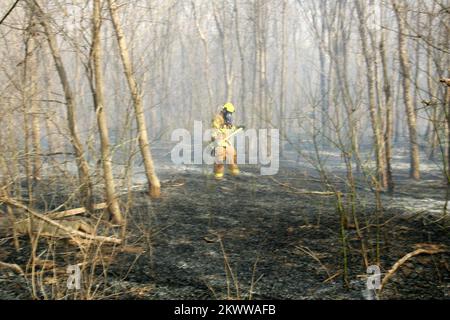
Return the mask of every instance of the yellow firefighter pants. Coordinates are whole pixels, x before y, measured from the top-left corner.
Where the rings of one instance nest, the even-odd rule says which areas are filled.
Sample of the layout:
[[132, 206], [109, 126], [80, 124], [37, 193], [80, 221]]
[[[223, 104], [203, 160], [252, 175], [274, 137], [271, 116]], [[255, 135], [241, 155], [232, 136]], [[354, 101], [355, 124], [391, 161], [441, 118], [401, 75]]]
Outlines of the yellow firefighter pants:
[[215, 161], [214, 170], [215, 178], [219, 180], [223, 178], [225, 169], [225, 164], [228, 164], [230, 172], [233, 176], [237, 176], [240, 172], [237, 163], [237, 155], [236, 151], [234, 147], [229, 145], [225, 147], [220, 146], [215, 148]]

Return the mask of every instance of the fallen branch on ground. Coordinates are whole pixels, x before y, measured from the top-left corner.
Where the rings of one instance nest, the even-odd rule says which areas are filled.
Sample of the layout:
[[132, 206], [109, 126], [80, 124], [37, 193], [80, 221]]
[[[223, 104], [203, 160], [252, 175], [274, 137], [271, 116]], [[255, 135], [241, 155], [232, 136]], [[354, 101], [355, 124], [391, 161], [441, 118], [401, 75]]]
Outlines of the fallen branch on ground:
[[388, 281], [404, 263], [413, 257], [422, 254], [428, 254], [430, 255], [435, 254], [442, 253], [447, 251], [445, 247], [437, 245], [430, 244], [425, 248], [420, 248], [414, 251], [407, 254], [402, 258], [396, 262], [393, 266], [387, 273], [383, 279], [381, 285], [380, 292], [384, 287]]
[[[77, 208], [58, 212], [55, 212], [47, 215], [47, 217], [51, 218], [52, 219], [59, 219], [63, 218], [77, 215], [85, 213], [87, 209], [83, 207], [79, 207], [81, 208]], [[94, 210], [100, 210], [108, 208], [106, 203], [101, 203], [99, 204], [95, 204], [93, 207]]]
[[63, 225], [42, 214], [36, 212], [25, 205], [15, 200], [9, 198], [1, 197], [0, 202], [6, 203], [14, 207], [22, 209], [33, 215], [34, 217], [58, 228], [66, 232], [70, 236], [76, 240], [75, 236], [82, 237], [80, 238], [96, 241], [104, 242], [108, 243], [121, 244], [122, 240], [113, 237], [99, 236], [93, 235], [83, 232], [74, 229]]
[[307, 195], [329, 196], [333, 196], [337, 193], [333, 192], [326, 192], [312, 191], [301, 189], [296, 188], [291, 186], [288, 184], [280, 182], [274, 178], [272, 177], [269, 178], [280, 185], [295, 191], [294, 193], [296, 194]]

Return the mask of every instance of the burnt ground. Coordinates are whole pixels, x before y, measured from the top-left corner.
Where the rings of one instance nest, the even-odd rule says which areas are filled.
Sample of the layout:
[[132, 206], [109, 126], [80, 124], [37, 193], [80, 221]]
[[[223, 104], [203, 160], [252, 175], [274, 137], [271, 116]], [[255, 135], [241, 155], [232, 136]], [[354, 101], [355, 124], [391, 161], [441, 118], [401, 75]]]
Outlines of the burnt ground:
[[[147, 198], [144, 191], [137, 190], [132, 193], [133, 206], [128, 214], [127, 241], [130, 246], [142, 250], [117, 254], [108, 269], [98, 267], [94, 272], [102, 278], [103, 294], [94, 297], [100, 299], [247, 299], [367, 299], [365, 269], [360, 250], [361, 246], [355, 230], [347, 229], [348, 246], [349, 288], [343, 286], [343, 260], [339, 220], [334, 197], [300, 194], [297, 190], [323, 191], [320, 181], [308, 170], [289, 167], [282, 168], [276, 177], [260, 177], [256, 168], [244, 167], [242, 176], [216, 182], [205, 168], [197, 167], [192, 170], [167, 171], [161, 174], [163, 185], [162, 199], [152, 201]], [[384, 210], [379, 218], [382, 225], [379, 229], [381, 268], [384, 274], [398, 260], [424, 243], [444, 245], [450, 248], [449, 221], [432, 212], [429, 205], [445, 200], [446, 189], [441, 181], [433, 176], [425, 176], [423, 182], [412, 182], [398, 171], [396, 198], [383, 195]], [[381, 295], [382, 299], [450, 299], [450, 253], [432, 255], [419, 255], [408, 260], [389, 281]], [[371, 225], [363, 230], [370, 261], [374, 263], [377, 238], [377, 217], [372, 192], [360, 189], [357, 213], [362, 228]], [[0, 299], [21, 299], [30, 297], [30, 285], [8, 270], [0, 270]], [[0, 261], [26, 266], [30, 249], [25, 245], [19, 253], [14, 252], [12, 239], [4, 238], [0, 243]], [[67, 254], [68, 246], [59, 249], [71, 258], [61, 259], [61, 265], [75, 259], [76, 254]], [[46, 247], [44, 241], [38, 249], [44, 252]], [[411, 207], [417, 207], [417, 211], [411, 211]], [[420, 203], [428, 204], [421, 209]]]

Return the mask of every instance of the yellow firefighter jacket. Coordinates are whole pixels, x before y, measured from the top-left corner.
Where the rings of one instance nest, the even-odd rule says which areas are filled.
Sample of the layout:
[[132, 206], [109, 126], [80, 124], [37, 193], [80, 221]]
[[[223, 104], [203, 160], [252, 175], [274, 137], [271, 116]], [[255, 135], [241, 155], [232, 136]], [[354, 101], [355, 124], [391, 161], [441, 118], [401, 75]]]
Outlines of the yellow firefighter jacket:
[[235, 130], [236, 132], [236, 128], [235, 126], [229, 127], [225, 125], [223, 118], [221, 114], [219, 114], [215, 116], [213, 120], [212, 125], [213, 130], [212, 135], [213, 140], [216, 142], [216, 146], [222, 147], [226, 147], [230, 145], [230, 143], [227, 139]]

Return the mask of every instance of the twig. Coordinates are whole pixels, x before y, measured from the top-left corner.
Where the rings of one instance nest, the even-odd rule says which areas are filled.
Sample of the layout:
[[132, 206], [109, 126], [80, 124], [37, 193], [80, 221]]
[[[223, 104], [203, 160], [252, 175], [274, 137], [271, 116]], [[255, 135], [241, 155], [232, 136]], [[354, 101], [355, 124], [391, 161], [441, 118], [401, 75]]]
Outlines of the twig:
[[379, 228], [384, 227], [398, 217], [395, 216], [387, 220], [383, 223], [379, 224], [368, 224], [364, 227], [360, 228], [360, 231], [362, 231], [366, 229], [373, 228]]
[[334, 196], [335, 194], [335, 192], [328, 192], [310, 191], [293, 187], [288, 184], [282, 183], [272, 177], [269, 178], [280, 185], [295, 191], [294, 193], [296, 194], [309, 195], [330, 196]]
[[308, 255], [316, 261], [318, 262], [322, 269], [326, 272], [328, 277], [330, 278], [331, 276], [328, 270], [325, 266], [321, 261], [317, 255], [312, 250], [305, 246], [299, 246], [296, 246], [297, 249]]
[[0, 269], [4, 268], [6, 269], [10, 269], [22, 275], [24, 275], [24, 273], [22, 269], [19, 265], [15, 264], [13, 264], [2, 262], [0, 260]]
[[4, 17], [0, 20], [0, 25], [4, 22], [9, 15], [14, 9], [18, 3], [19, 1], [20, 0], [16, 0], [14, 4], [12, 6], [7, 12]]
[[428, 249], [422, 248], [420, 248], [414, 251], [407, 254], [402, 258], [396, 262], [393, 266], [387, 273], [383, 279], [381, 285], [380, 292], [384, 287], [388, 281], [404, 263], [413, 257], [422, 254], [428, 254], [430, 255], [435, 254], [442, 253], [447, 251], [444, 247], [435, 245], [430, 245]]
[[325, 280], [324, 279], [323, 283], [327, 283], [327, 282], [331, 281], [337, 277], [342, 274], [342, 271], [338, 271], [337, 273], [331, 276]]
[[37, 155], [44, 157], [49, 157], [61, 155], [75, 156], [75, 153], [71, 152], [55, 152], [51, 153], [41, 153]]

